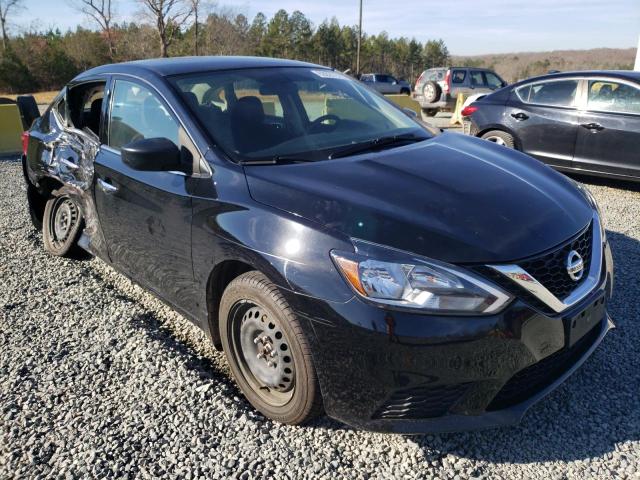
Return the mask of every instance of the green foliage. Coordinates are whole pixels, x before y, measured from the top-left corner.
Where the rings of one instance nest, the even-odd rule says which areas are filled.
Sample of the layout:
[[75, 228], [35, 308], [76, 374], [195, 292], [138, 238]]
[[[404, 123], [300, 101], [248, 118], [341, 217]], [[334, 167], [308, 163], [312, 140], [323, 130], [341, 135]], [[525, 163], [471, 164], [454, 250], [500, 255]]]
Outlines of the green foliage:
[[[255, 55], [303, 60], [330, 66], [342, 71], [350, 70], [355, 75], [358, 34], [358, 26], [340, 25], [336, 18], [326, 20], [316, 27], [302, 12], [280, 10], [270, 19], [260, 12], [250, 22], [246, 17], [231, 10], [217, 9], [198, 22], [198, 41], [200, 55]], [[10, 40], [10, 48], [0, 58], [0, 89], [9, 92], [17, 92], [59, 89], [78, 73], [110, 61], [107, 40], [102, 33], [78, 27], [75, 31], [51, 31], [40, 33], [29, 33]], [[389, 37], [385, 31], [377, 35], [363, 35], [361, 53], [361, 72], [389, 73], [412, 81], [427, 67], [447, 65], [449, 58], [447, 47], [442, 40], [433, 40], [423, 44], [414, 39]], [[124, 23], [111, 26], [115, 45], [115, 62], [156, 57], [160, 55], [157, 32], [151, 24]], [[170, 56], [194, 55], [195, 25], [175, 31], [175, 38], [169, 49]]]

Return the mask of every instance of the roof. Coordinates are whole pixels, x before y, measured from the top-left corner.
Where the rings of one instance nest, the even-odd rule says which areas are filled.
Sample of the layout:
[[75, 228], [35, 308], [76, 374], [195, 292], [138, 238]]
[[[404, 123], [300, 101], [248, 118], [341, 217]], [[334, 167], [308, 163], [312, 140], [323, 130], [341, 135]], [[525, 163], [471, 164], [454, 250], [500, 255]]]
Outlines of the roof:
[[640, 82], [640, 71], [620, 70], [587, 70], [583, 71], [571, 71], [548, 74], [524, 79], [516, 83], [527, 83], [538, 80], [544, 80], [556, 78], [579, 77], [608, 77], [624, 79]]
[[103, 65], [83, 72], [78, 78], [99, 74], [121, 73], [142, 74], [154, 74], [162, 77], [166, 76], [193, 73], [206, 71], [227, 70], [250, 68], [289, 67], [304, 67], [327, 68], [313, 64], [299, 61], [261, 57], [223, 56], [195, 56], [193, 57], [179, 57], [150, 59]]

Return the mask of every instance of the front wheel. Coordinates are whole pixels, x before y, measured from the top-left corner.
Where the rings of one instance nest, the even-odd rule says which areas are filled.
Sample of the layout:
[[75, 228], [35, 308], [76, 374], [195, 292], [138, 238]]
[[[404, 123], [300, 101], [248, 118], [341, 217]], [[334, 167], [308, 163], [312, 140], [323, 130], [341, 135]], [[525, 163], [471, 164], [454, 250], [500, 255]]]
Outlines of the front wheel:
[[260, 272], [252, 271], [241, 275], [231, 282], [222, 296], [219, 314], [222, 345], [236, 382], [250, 403], [268, 418], [280, 422], [295, 425], [304, 423], [321, 414], [323, 410], [319, 386], [309, 346], [299, 321], [276, 286]]
[[495, 130], [484, 133], [481, 138], [506, 147], [511, 148], [515, 148], [515, 144], [513, 136], [506, 132], [498, 130]]

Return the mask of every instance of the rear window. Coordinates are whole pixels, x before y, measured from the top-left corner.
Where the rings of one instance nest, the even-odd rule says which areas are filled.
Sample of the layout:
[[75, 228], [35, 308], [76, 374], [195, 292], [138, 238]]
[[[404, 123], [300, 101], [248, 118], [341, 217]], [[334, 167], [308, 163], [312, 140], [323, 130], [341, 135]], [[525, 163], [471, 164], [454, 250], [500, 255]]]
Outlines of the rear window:
[[427, 81], [440, 81], [444, 80], [446, 71], [442, 69], [438, 70], [429, 70], [425, 72], [424, 79]]
[[575, 107], [575, 101], [578, 84], [578, 80], [561, 80], [557, 81], [543, 82], [526, 85], [515, 90], [520, 100], [525, 103], [554, 106], [571, 107]]

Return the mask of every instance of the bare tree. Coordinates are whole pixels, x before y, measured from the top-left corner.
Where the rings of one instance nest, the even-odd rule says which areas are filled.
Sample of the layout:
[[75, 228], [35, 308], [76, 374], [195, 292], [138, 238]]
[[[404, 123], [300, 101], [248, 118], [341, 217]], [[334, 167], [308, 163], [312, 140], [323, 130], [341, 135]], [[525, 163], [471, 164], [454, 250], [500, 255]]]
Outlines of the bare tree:
[[11, 11], [20, 8], [23, 0], [0, 0], [0, 25], [2, 32], [2, 42], [3, 50], [7, 49], [8, 38], [7, 29], [7, 18]]
[[160, 42], [161, 57], [168, 57], [168, 49], [174, 39], [175, 35], [191, 16], [193, 12], [193, 6], [191, 1], [183, 0], [138, 0], [146, 9], [147, 13], [155, 23]]
[[199, 54], [199, 13], [202, 1], [203, 0], [190, 0], [190, 1], [194, 16], [194, 53], [197, 57]]
[[114, 15], [113, 8], [116, 0], [76, 0], [72, 5], [77, 9], [96, 22], [99, 26], [106, 38], [109, 50], [109, 57], [112, 62], [114, 60], [116, 51], [115, 42], [113, 36], [112, 23]]

